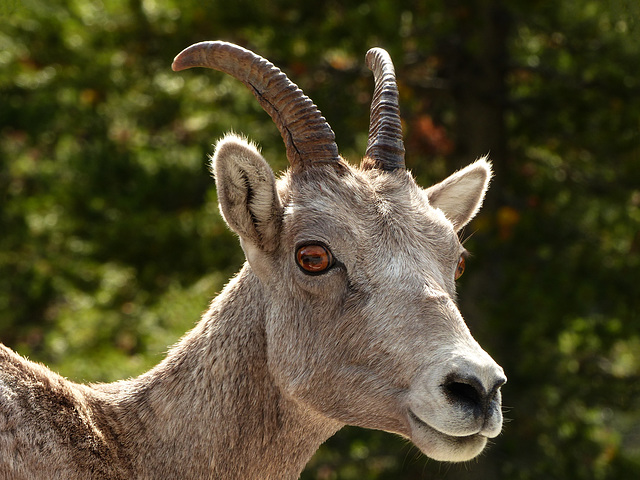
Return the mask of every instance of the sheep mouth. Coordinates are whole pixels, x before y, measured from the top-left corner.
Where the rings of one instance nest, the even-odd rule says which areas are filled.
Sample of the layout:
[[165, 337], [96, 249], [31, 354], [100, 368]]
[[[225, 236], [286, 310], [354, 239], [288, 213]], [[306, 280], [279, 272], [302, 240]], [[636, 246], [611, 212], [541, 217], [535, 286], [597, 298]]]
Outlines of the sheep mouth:
[[466, 461], [471, 459], [478, 455], [484, 448], [487, 442], [487, 437], [478, 432], [467, 435], [462, 435], [458, 436], [445, 433], [428, 424], [412, 411], [408, 409], [408, 417], [411, 427], [412, 434], [411, 437], [412, 442], [429, 457], [436, 460], [454, 462]]
[[419, 417], [411, 410], [408, 410], [409, 416], [413, 423], [417, 424], [420, 428], [427, 429], [440, 435], [454, 439], [463, 439], [470, 438], [483, 437], [483, 435], [479, 433], [475, 433], [467, 435], [453, 435], [445, 433], [435, 428], [427, 423]]

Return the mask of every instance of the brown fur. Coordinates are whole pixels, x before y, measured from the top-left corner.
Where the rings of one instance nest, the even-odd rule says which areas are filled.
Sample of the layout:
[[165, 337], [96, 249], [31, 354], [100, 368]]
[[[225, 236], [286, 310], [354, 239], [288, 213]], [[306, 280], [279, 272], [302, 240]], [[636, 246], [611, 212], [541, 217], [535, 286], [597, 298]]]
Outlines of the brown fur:
[[[383, 279], [373, 279], [378, 261], [387, 264], [394, 257], [414, 250], [416, 242], [423, 244], [421, 264], [431, 262], [428, 244], [458, 241], [443, 219], [435, 223], [425, 216], [425, 204], [408, 173], [382, 174], [354, 170], [345, 175], [328, 168], [296, 178], [286, 177], [280, 182], [278, 202], [292, 210], [274, 215], [282, 225], [276, 254], [248, 247], [253, 238], [242, 238], [251, 261], [240, 273], [214, 301], [199, 325], [171, 350], [164, 362], [136, 379], [109, 384], [85, 386], [75, 384], [3, 347], [0, 352], [0, 478], [24, 479], [53, 478], [182, 478], [257, 479], [296, 478], [319, 444], [346, 423], [399, 432], [407, 429], [391, 404], [385, 408], [384, 397], [406, 390], [414, 373], [409, 369], [395, 371], [389, 339], [402, 325], [367, 322], [377, 308], [375, 291], [388, 288]], [[295, 238], [318, 238], [330, 238], [334, 253], [352, 273], [349, 280], [338, 275], [306, 278], [288, 259]], [[416, 310], [402, 339], [418, 338], [423, 328], [418, 319], [426, 314]], [[387, 304], [388, 318], [397, 318], [393, 304]], [[453, 283], [449, 280], [444, 288], [453, 294]], [[372, 377], [370, 373], [375, 365], [382, 369]], [[379, 258], [369, 258], [369, 252], [377, 250]], [[358, 391], [369, 383], [371, 391]], [[350, 365], [350, 371], [342, 372], [340, 367]]]
[[[412, 440], [424, 453], [439, 460], [458, 461], [475, 457], [501, 429], [500, 387], [506, 380], [501, 368], [473, 340], [455, 304], [455, 271], [463, 249], [455, 233], [474, 216], [481, 204], [490, 178], [490, 165], [482, 159], [428, 190], [421, 189], [406, 170], [381, 171], [365, 163], [358, 169], [343, 162], [296, 168], [277, 181], [256, 147], [233, 135], [220, 142], [212, 161], [222, 213], [230, 227], [238, 234], [248, 262], [217, 298], [197, 326], [182, 339], [155, 368], [134, 379], [109, 384], [77, 385], [0, 345], [0, 479], [28, 480], [73, 479], [296, 479], [319, 445], [345, 424], [396, 432]], [[325, 244], [337, 262], [321, 275], [306, 275], [296, 263], [296, 248], [309, 242]]]
[[73, 384], [40, 365], [28, 361], [2, 346], [0, 364], [0, 479], [129, 479], [176, 478], [263, 479], [295, 478], [319, 444], [339, 427], [339, 423], [328, 420], [282, 396], [274, 386], [266, 367], [264, 327], [259, 325], [264, 316], [256, 305], [246, 303], [246, 298], [255, 296], [257, 281], [246, 266], [222, 295], [227, 301], [216, 300], [202, 322], [176, 346], [160, 365], [137, 379], [110, 384], [87, 386]]

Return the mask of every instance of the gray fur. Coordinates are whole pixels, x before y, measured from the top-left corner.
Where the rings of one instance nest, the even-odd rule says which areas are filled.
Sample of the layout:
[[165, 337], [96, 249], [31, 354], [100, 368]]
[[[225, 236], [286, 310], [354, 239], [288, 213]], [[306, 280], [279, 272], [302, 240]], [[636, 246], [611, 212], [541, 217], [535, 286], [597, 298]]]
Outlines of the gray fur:
[[[215, 300], [199, 323], [168, 354], [158, 366], [136, 378], [109, 384], [81, 385], [69, 381], [0, 345], [0, 479], [18, 479], [296, 479], [319, 445], [345, 424], [394, 432], [412, 440], [426, 454], [439, 460], [458, 461], [475, 457], [502, 428], [499, 388], [505, 380], [502, 370], [473, 340], [455, 305], [455, 270], [463, 249], [455, 233], [477, 212], [489, 182], [490, 166], [483, 159], [428, 190], [420, 189], [408, 171], [352, 167], [342, 160], [285, 173], [278, 181], [255, 147], [231, 135], [218, 144], [213, 160], [221, 210], [229, 226], [238, 234], [248, 262]], [[330, 248], [336, 260], [335, 266], [322, 275], [307, 276], [294, 262], [297, 245], [318, 241]]]

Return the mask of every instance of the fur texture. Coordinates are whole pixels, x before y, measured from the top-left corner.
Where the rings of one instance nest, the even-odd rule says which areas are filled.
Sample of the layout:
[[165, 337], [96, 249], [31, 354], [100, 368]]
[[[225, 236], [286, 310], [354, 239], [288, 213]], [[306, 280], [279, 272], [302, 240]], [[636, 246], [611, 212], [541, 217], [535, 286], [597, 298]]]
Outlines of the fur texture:
[[[462, 249], [455, 232], [474, 215], [482, 199], [490, 173], [488, 163], [482, 160], [426, 191], [417, 186], [408, 172], [322, 166], [283, 176], [278, 182], [255, 147], [232, 135], [219, 143], [213, 161], [222, 213], [244, 247], [248, 263], [215, 300], [199, 324], [176, 345], [161, 364], [137, 378], [111, 384], [77, 385], [1, 346], [0, 351], [0, 479], [151, 479], [162, 478], [207, 479], [295, 479], [322, 442], [345, 424], [385, 430], [408, 437], [428, 455], [441, 460], [467, 460], [482, 451], [487, 439], [500, 433], [501, 422], [499, 386], [505, 381], [501, 368], [474, 342], [455, 305], [454, 274]], [[327, 246], [337, 261], [322, 275], [306, 275], [296, 263], [296, 247], [312, 242]]]

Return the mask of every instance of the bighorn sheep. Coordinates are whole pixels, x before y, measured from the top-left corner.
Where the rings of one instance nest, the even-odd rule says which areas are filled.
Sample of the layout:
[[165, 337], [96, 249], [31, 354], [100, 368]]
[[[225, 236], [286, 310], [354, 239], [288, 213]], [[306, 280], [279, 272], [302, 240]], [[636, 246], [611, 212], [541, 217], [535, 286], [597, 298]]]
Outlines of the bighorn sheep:
[[346, 424], [394, 432], [408, 438], [431, 458], [447, 461], [465, 461], [477, 455], [502, 428], [500, 388], [506, 381], [503, 371], [472, 337], [455, 304], [455, 279], [463, 272], [465, 252], [456, 234], [479, 210], [491, 175], [489, 162], [482, 158], [429, 189], [420, 188], [405, 167], [395, 72], [387, 52], [375, 47], [365, 57], [375, 79], [369, 140], [364, 158], [357, 168], [340, 158], [332, 130], [314, 104], [278, 68], [250, 51], [226, 42], [201, 42], [186, 49], [174, 59], [174, 71], [199, 66], [220, 70], [242, 81], [272, 117], [284, 140], [291, 167], [278, 181], [256, 147], [233, 134], [218, 142], [212, 161], [221, 211], [230, 228], [238, 234], [247, 262], [211, 305], [199, 323], [172, 349], [160, 364], [137, 378], [109, 384], [77, 385], [0, 345], [0, 479], [295, 479], [321, 443]]

